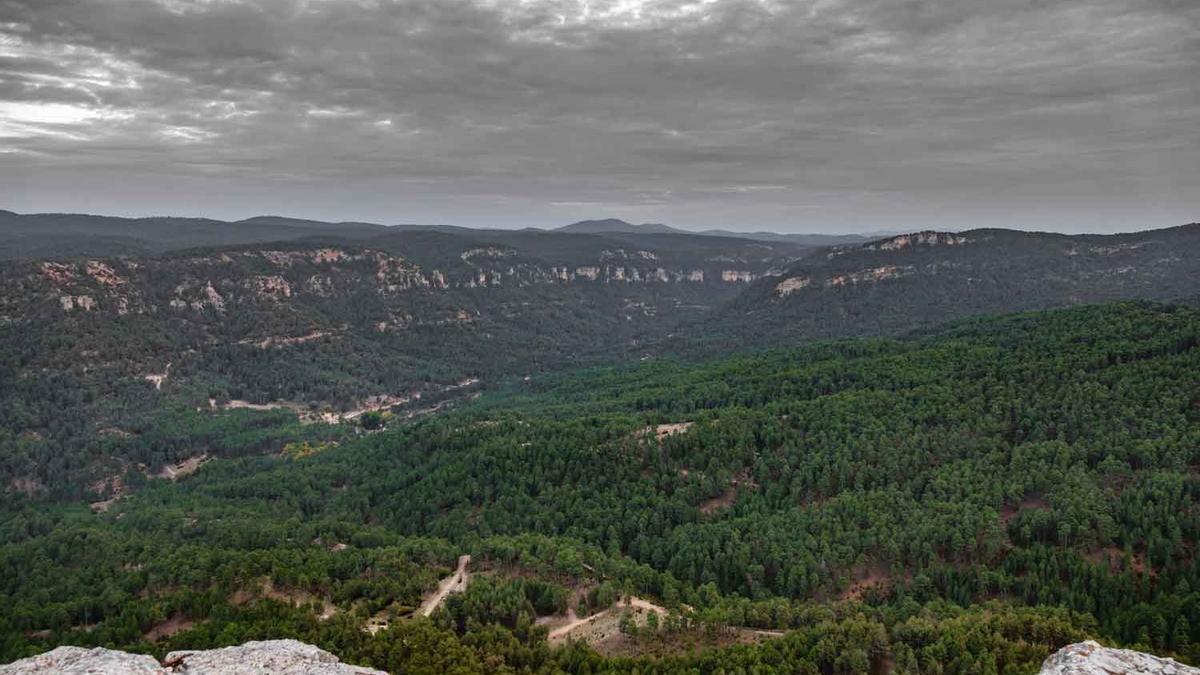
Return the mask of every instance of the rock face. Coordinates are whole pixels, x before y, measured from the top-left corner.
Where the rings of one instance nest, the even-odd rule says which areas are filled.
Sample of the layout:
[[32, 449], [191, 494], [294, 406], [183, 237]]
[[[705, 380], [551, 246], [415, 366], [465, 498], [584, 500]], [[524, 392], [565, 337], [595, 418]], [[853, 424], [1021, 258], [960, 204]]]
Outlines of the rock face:
[[1045, 660], [1039, 675], [1200, 675], [1200, 669], [1181, 664], [1172, 659], [1158, 657], [1130, 650], [1106, 648], [1094, 641], [1087, 641], [1065, 647]]
[[70, 646], [63, 646], [40, 655], [20, 660], [7, 665], [0, 666], [0, 675], [48, 674], [52, 673], [66, 675], [157, 675], [166, 672], [154, 658], [144, 655], [138, 655], [102, 648], [94, 648], [90, 649]]
[[[59, 647], [49, 652], [0, 666], [0, 675], [285, 675], [388, 675], [382, 671], [342, 664], [336, 656], [311, 645], [290, 639], [286, 640], [254, 641], [238, 646], [209, 650], [171, 652], [161, 665], [153, 657], [100, 648]], [[1184, 665], [1172, 659], [1159, 657], [1130, 650], [1105, 648], [1093, 640], [1066, 646], [1045, 660], [1039, 675], [1200, 675], [1200, 669]]]
[[295, 640], [249, 641], [243, 645], [212, 650], [171, 652], [161, 665], [152, 657], [99, 648], [60, 647], [41, 655], [20, 660], [0, 667], [0, 675], [168, 675], [387, 675], [382, 671], [342, 664], [336, 656], [318, 648]]

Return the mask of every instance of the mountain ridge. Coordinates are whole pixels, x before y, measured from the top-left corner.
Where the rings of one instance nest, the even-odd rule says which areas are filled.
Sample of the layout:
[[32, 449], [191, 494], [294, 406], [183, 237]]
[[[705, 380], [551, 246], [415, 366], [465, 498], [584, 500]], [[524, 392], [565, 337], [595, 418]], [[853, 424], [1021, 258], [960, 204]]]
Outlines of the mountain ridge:
[[606, 218], [580, 221], [548, 230], [552, 232], [563, 232], [601, 234], [621, 233], [630, 234], [670, 234], [734, 238], [773, 242], [785, 242], [802, 245], [816, 247], [842, 243], [854, 243], [870, 240], [871, 234], [854, 234], [838, 235], [815, 233], [789, 233], [766, 231], [757, 231], [747, 232], [723, 229], [687, 230], [658, 223], [635, 224], [616, 218]]
[[8, 243], [0, 252], [0, 259], [109, 255], [129, 252], [137, 254], [158, 253], [195, 247], [293, 241], [316, 235], [355, 240], [385, 235], [394, 231], [433, 231], [482, 236], [515, 232], [535, 233], [547, 235], [673, 235], [681, 237], [719, 237], [811, 247], [868, 240], [868, 235], [838, 235], [755, 232], [748, 233], [722, 229], [691, 231], [655, 223], [636, 225], [617, 219], [588, 220], [552, 229], [530, 228], [515, 229], [479, 228], [439, 224], [385, 224], [357, 221], [325, 221], [266, 214], [230, 221], [203, 217], [169, 216], [124, 217], [79, 213], [20, 213], [0, 209], [0, 235]]
[[1033, 310], [1127, 299], [1179, 300], [1200, 294], [1200, 224], [1194, 223], [1138, 232], [1084, 235], [985, 228], [955, 232], [924, 231], [811, 251], [779, 273], [756, 279], [744, 292], [704, 320], [723, 328], [713, 340], [719, 351], [746, 344], [767, 346], [858, 335], [888, 334], [973, 315]]

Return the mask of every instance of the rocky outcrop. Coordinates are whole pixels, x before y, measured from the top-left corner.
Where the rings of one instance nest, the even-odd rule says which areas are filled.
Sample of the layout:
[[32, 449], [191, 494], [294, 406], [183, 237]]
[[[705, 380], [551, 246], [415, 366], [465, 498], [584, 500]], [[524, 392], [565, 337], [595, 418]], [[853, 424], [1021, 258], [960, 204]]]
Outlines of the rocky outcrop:
[[59, 647], [49, 652], [0, 667], [0, 675], [165, 675], [169, 674], [192, 675], [387, 675], [382, 671], [342, 664], [336, 656], [318, 648], [295, 640], [250, 641], [243, 645], [211, 650], [170, 652], [160, 665], [153, 657], [99, 648]]
[[[151, 657], [102, 648], [60, 647], [43, 654], [0, 666], [0, 675], [268, 675], [388, 675], [382, 671], [341, 663], [336, 656], [314, 646], [288, 639], [248, 642], [242, 645], [210, 650], [175, 651], [168, 654], [161, 664]], [[1093, 640], [1066, 646], [1045, 660], [1038, 675], [1200, 675], [1200, 669], [1182, 664], [1174, 660], [1125, 649], [1105, 648]]]
[[898, 250], [912, 246], [962, 245], [971, 242], [968, 238], [954, 233], [930, 231], [924, 231], [915, 233], [899, 235], [875, 244], [870, 244], [865, 247], [872, 250], [876, 248], [885, 251], [891, 251]]
[[1200, 669], [1181, 664], [1173, 659], [1158, 657], [1131, 650], [1106, 648], [1092, 640], [1066, 646], [1045, 660], [1039, 675], [1200, 675]]
[[631, 284], [749, 284], [777, 266], [796, 260], [788, 251], [731, 249], [719, 255], [616, 249], [570, 251], [564, 259], [561, 251], [537, 246], [531, 252], [505, 246], [468, 247], [453, 258], [418, 252], [412, 258], [377, 249], [301, 248], [277, 250], [234, 249], [202, 255], [150, 256], [136, 260], [126, 257], [68, 262], [6, 263], [0, 266], [0, 307], [28, 320], [49, 306], [76, 318], [89, 313], [151, 315], [166, 311], [176, 316], [214, 312], [220, 315], [248, 308], [254, 311], [316, 299], [333, 298], [371, 292], [396, 301], [405, 294], [502, 287], [525, 287], [550, 284], [626, 283]]
[[22, 659], [8, 665], [0, 666], [0, 675], [50, 674], [77, 675], [158, 675], [167, 672], [155, 659], [149, 656], [132, 654], [103, 648], [90, 649], [70, 646], [63, 646], [37, 656]]
[[777, 284], [775, 288], [775, 293], [780, 297], [785, 297], [796, 291], [806, 288], [810, 285], [811, 281], [808, 277], [797, 276], [787, 278]]

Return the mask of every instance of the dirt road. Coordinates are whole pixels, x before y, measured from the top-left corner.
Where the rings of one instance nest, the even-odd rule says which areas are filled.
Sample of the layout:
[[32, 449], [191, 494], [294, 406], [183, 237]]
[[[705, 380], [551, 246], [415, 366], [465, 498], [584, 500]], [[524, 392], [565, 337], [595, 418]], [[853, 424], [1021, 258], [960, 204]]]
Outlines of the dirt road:
[[450, 593], [464, 592], [470, 580], [470, 574], [467, 569], [471, 559], [470, 555], [463, 555], [458, 558], [458, 565], [454, 573], [439, 582], [437, 590], [428, 598], [423, 601], [417, 612], [419, 616], [430, 616], [444, 601]]
[[665, 617], [668, 613], [667, 609], [644, 600], [635, 596], [630, 596], [628, 604], [624, 601], [619, 601], [611, 607], [584, 618], [578, 618], [573, 609], [568, 609], [567, 618], [567, 623], [549, 632], [547, 641], [554, 643], [562, 640], [575, 629], [598, 621], [612, 614], [615, 610], [619, 612], [629, 607], [639, 608], [648, 612], [655, 612], [661, 617]]

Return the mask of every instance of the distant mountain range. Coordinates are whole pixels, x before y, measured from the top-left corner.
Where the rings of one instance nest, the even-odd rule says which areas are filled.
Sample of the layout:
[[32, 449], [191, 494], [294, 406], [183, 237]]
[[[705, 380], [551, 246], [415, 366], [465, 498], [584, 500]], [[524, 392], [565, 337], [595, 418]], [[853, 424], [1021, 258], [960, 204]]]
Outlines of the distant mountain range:
[[623, 220], [610, 218], [606, 219], [580, 221], [552, 230], [558, 232], [598, 234], [607, 233], [643, 234], [653, 233], [660, 234], [678, 234], [726, 237], [765, 241], [784, 242], [813, 247], [863, 242], [869, 240], [871, 236], [859, 234], [838, 235], [764, 232], [744, 232], [722, 229], [711, 229], [700, 231], [691, 231], [675, 228], [659, 223], [634, 224]]
[[[443, 225], [388, 225], [360, 222], [328, 222], [266, 215], [235, 221], [200, 218], [159, 217], [127, 218], [82, 214], [21, 214], [0, 209], [0, 259], [153, 254], [196, 247], [241, 245], [281, 241], [294, 241], [317, 237], [335, 238], [341, 241], [359, 241], [398, 231], [431, 231], [472, 236], [493, 232], [501, 233], [513, 230], [478, 229]], [[861, 242], [870, 239], [867, 235], [790, 234], [767, 232], [748, 233], [725, 230], [688, 231], [661, 224], [633, 224], [617, 219], [582, 221], [548, 231], [530, 228], [525, 232], [609, 235], [666, 235], [720, 237], [812, 247]]]
[[579, 221], [553, 230], [560, 232], [592, 234], [605, 233], [657, 233], [662, 234], [681, 233], [682, 231], [660, 223], [633, 224], [619, 219], [611, 218], [607, 219], [587, 220]]
[[387, 232], [386, 226], [364, 223], [334, 223], [269, 216], [262, 216], [234, 222], [203, 218], [178, 218], [172, 217], [126, 218], [81, 214], [22, 214], [0, 210], [0, 236], [5, 244], [0, 247], [0, 259], [150, 254], [202, 246], [236, 245], [293, 240], [316, 235], [336, 235], [340, 237], [361, 237]]

